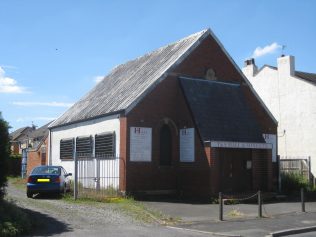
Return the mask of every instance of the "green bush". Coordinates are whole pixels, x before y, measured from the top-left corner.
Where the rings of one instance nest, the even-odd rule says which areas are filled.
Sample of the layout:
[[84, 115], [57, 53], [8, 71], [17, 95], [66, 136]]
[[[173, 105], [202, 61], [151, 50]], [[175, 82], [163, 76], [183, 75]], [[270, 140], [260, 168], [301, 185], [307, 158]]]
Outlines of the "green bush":
[[295, 192], [299, 192], [301, 188], [304, 188], [304, 190], [310, 191], [314, 188], [312, 186], [304, 176], [298, 173], [292, 172], [294, 173], [285, 173], [281, 174], [281, 182], [282, 192], [286, 194], [290, 194]]
[[8, 173], [6, 173], [10, 176], [20, 176], [21, 174], [21, 164], [22, 158], [20, 154], [11, 154], [8, 160]]
[[10, 140], [9, 139], [9, 135], [8, 131], [9, 127], [8, 123], [2, 118], [1, 111], [0, 113], [0, 200], [2, 200], [4, 196], [7, 179], [8, 165], [8, 158], [10, 154], [10, 149], [9, 144]]
[[10, 154], [10, 159], [20, 159], [21, 160], [22, 159], [22, 155], [20, 154]]

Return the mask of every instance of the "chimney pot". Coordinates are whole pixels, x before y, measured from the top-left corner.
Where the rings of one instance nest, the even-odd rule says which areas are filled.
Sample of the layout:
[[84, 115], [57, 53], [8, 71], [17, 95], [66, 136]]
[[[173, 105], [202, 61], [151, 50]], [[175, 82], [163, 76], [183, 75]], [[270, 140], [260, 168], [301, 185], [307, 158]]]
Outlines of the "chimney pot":
[[244, 65], [245, 66], [254, 65], [255, 63], [255, 62], [254, 58], [249, 59], [245, 60]]

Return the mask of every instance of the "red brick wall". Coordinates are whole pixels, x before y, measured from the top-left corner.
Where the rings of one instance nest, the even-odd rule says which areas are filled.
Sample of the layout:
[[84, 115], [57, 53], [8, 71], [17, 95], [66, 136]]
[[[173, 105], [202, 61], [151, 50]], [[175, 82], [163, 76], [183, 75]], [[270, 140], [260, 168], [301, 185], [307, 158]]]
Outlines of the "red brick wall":
[[[141, 102], [127, 116], [127, 143], [126, 150], [127, 162], [126, 181], [127, 179], [126, 187], [128, 191], [138, 190], [177, 190], [180, 192], [187, 192], [199, 189], [207, 189], [209, 185], [208, 176], [209, 178], [209, 166], [207, 158], [197, 130], [195, 130], [195, 154], [196, 162], [192, 163], [179, 163], [179, 129], [186, 127], [189, 128], [195, 127], [181, 90], [177, 78], [170, 76], [162, 82]], [[139, 127], [148, 127], [152, 128], [152, 162], [129, 162], [129, 146], [130, 142], [129, 137], [130, 127], [134, 126]], [[164, 124], [165, 118], [172, 132], [172, 166], [160, 166], [159, 162], [160, 152], [160, 129]], [[126, 139], [121, 136], [121, 141]]]
[[127, 170], [126, 166], [127, 152], [127, 135], [126, 137], [127, 131], [127, 118], [125, 117], [120, 117], [120, 172], [120, 178], [119, 189], [124, 192], [126, 191], [126, 174]]
[[273, 190], [273, 178], [272, 161], [271, 157], [272, 155], [271, 150], [253, 150], [252, 154], [253, 166], [253, 186], [254, 190], [271, 191]]
[[215, 71], [216, 76], [219, 80], [223, 80], [233, 82], [237, 82], [242, 83], [242, 87], [246, 100], [249, 104], [260, 124], [263, 133], [277, 133], [277, 126], [270, 117], [262, 106], [258, 99], [255, 97], [239, 72], [231, 63], [214, 39], [209, 35], [181, 64], [172, 71], [177, 74], [200, 78], [204, 78], [208, 69], [211, 68]]
[[[47, 150], [48, 148], [47, 144], [48, 140], [47, 137], [45, 141], [44, 140], [44, 145], [46, 145], [46, 147], [45, 154], [43, 151], [43, 154], [40, 147], [38, 150], [33, 150], [35, 151], [30, 150], [28, 153], [27, 168], [27, 175], [29, 175], [33, 168], [40, 165], [47, 165], [48, 163], [48, 154]], [[44, 155], [45, 157], [45, 159], [43, 161], [42, 156]]]
[[[177, 191], [195, 195], [200, 194], [216, 193], [220, 190], [219, 169], [219, 154], [217, 150], [205, 147], [200, 138], [197, 129], [195, 129], [195, 154], [196, 162], [192, 163], [179, 163], [179, 129], [186, 127], [195, 127], [190, 110], [189, 110], [184, 97], [180, 88], [177, 76], [182, 75], [193, 77], [203, 78], [210, 67], [214, 70], [218, 79], [237, 82], [242, 82], [243, 78], [213, 39], [209, 36], [179, 65], [169, 72], [169, 76], [156, 86], [156, 88], [143, 99], [127, 116], [127, 118], [120, 118], [123, 122], [121, 136], [121, 154], [126, 161], [126, 191], [177, 189]], [[130, 127], [148, 127], [152, 128], [152, 162], [129, 162]], [[168, 118], [171, 122], [167, 122], [170, 126], [172, 133], [172, 141], [173, 145], [172, 158], [172, 165], [169, 167], [161, 167], [159, 164], [159, 134], [164, 118]], [[247, 86], [243, 84], [243, 90], [247, 100], [260, 124], [263, 133], [276, 133], [276, 126], [258, 101]], [[254, 170], [259, 171], [262, 167], [267, 165], [269, 174], [269, 183], [272, 169], [271, 162], [271, 154], [260, 155], [254, 153], [254, 163], [256, 163]], [[259, 187], [261, 182], [258, 177], [254, 182], [254, 186]]]
[[220, 80], [224, 80], [234, 82], [241, 82], [243, 81], [242, 77], [232, 64], [225, 54], [217, 44], [215, 40], [209, 35], [182, 63], [173, 70], [174, 73], [178, 73], [182, 75], [192, 76], [193, 77], [204, 78], [208, 69], [211, 68], [215, 71], [216, 77]]
[[210, 148], [211, 164], [210, 169], [211, 173], [210, 177], [211, 189], [211, 193], [214, 194], [218, 193], [220, 190], [220, 159], [219, 150], [215, 148]]
[[19, 154], [19, 149], [20, 151], [19, 144], [18, 142], [12, 142], [11, 145], [11, 153], [14, 154]]
[[30, 151], [28, 152], [27, 169], [27, 175], [29, 175], [33, 168], [39, 165], [41, 165], [40, 152], [38, 151]]
[[[259, 149], [253, 149], [251, 154], [252, 162], [252, 191], [256, 191], [260, 190], [265, 191], [269, 191], [276, 190], [276, 188], [273, 184], [273, 174], [271, 154], [271, 150]], [[221, 159], [221, 150], [225, 150], [222, 148], [210, 148], [211, 162], [211, 173], [210, 177], [211, 183], [211, 189], [213, 194], [217, 194], [221, 189], [221, 163], [220, 165]]]

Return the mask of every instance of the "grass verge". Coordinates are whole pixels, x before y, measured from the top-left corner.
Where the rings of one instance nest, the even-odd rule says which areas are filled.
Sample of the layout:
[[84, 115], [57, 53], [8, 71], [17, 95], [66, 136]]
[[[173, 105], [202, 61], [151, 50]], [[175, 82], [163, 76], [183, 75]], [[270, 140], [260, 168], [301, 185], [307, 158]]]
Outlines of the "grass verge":
[[16, 177], [11, 176], [9, 177], [8, 178], [8, 182], [13, 185], [17, 188], [21, 190], [26, 190], [26, 183], [27, 183], [26, 179], [24, 179], [18, 176]]
[[77, 204], [87, 204], [92, 205], [98, 203], [105, 203], [113, 205], [113, 207], [129, 216], [138, 221], [149, 223], [170, 224], [174, 224], [180, 220], [179, 218], [173, 218], [165, 215], [160, 212], [150, 209], [140, 202], [135, 200], [131, 197], [110, 196], [98, 195], [97, 193], [93, 194], [91, 193], [87, 196], [81, 197], [76, 200], [74, 200], [72, 193], [68, 193], [63, 196], [63, 200], [70, 203]]
[[132, 198], [126, 198], [125, 201], [118, 204], [118, 208], [128, 215], [129, 215], [137, 220], [147, 223], [154, 223], [152, 222], [158, 223], [164, 225], [171, 225], [179, 222], [181, 218], [176, 218], [168, 216], [162, 213], [155, 210], [150, 209], [147, 207], [142, 203], [137, 201]]

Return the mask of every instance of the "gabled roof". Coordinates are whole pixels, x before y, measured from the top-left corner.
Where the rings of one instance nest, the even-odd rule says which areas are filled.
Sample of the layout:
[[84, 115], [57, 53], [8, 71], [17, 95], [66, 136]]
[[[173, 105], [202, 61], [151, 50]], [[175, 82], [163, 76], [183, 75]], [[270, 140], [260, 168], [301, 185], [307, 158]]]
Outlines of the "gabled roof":
[[17, 137], [20, 136], [25, 129], [29, 127], [23, 127], [21, 128], [20, 128], [14, 131], [9, 134], [10, 138], [12, 141], [16, 140]]
[[[295, 71], [293, 75], [299, 79], [306, 81], [315, 85], [316, 85], [316, 74], [314, 73], [310, 73], [299, 71]], [[257, 74], [261, 72], [261, 70], [262, 70], [266, 67], [270, 68], [274, 70], [278, 70], [278, 67], [273, 66], [265, 64], [266, 65], [264, 65], [258, 70]]]
[[33, 131], [33, 128], [26, 126], [27, 127], [23, 127], [16, 130], [9, 134], [11, 142], [12, 141], [18, 141], [22, 140], [27, 136]]
[[181, 87], [184, 93], [185, 97], [193, 116], [196, 126], [203, 141], [222, 141], [243, 142], [264, 143], [262, 133], [259, 125], [245, 98], [241, 88], [239, 84], [217, 81], [213, 81], [201, 79], [179, 78]]
[[48, 127], [52, 122], [52, 121], [35, 130], [29, 135], [30, 138], [35, 139], [42, 139], [47, 137], [48, 133]]
[[248, 80], [242, 73], [240, 69], [227, 52], [221, 43], [210, 29], [208, 29], [191, 35], [176, 42], [160, 48], [143, 56], [127, 62], [116, 67], [98, 84], [88, 93], [51, 124], [48, 128], [52, 128], [97, 118], [113, 114], [123, 113], [129, 113], [147, 94], [151, 92], [160, 81], [167, 77], [167, 73], [173, 68], [182, 62], [207, 36], [211, 36], [215, 40], [231, 63], [240, 74], [251, 91], [258, 100], [267, 113], [276, 124], [277, 122], [253, 88]]
[[203, 39], [210, 34], [210, 30], [203, 30], [180, 40], [176, 42], [160, 48], [143, 56], [130, 61], [115, 68], [99, 83], [86, 95], [76, 103], [54, 122], [49, 126], [51, 128], [99, 117], [109, 114], [118, 113], [129, 109], [135, 105], [140, 100], [161, 80], [165, 77], [165, 73], [171, 68], [181, 62], [199, 43]]
[[315, 85], [316, 85], [316, 74], [312, 73], [303, 72], [299, 71], [295, 71], [295, 76], [307, 81]]

